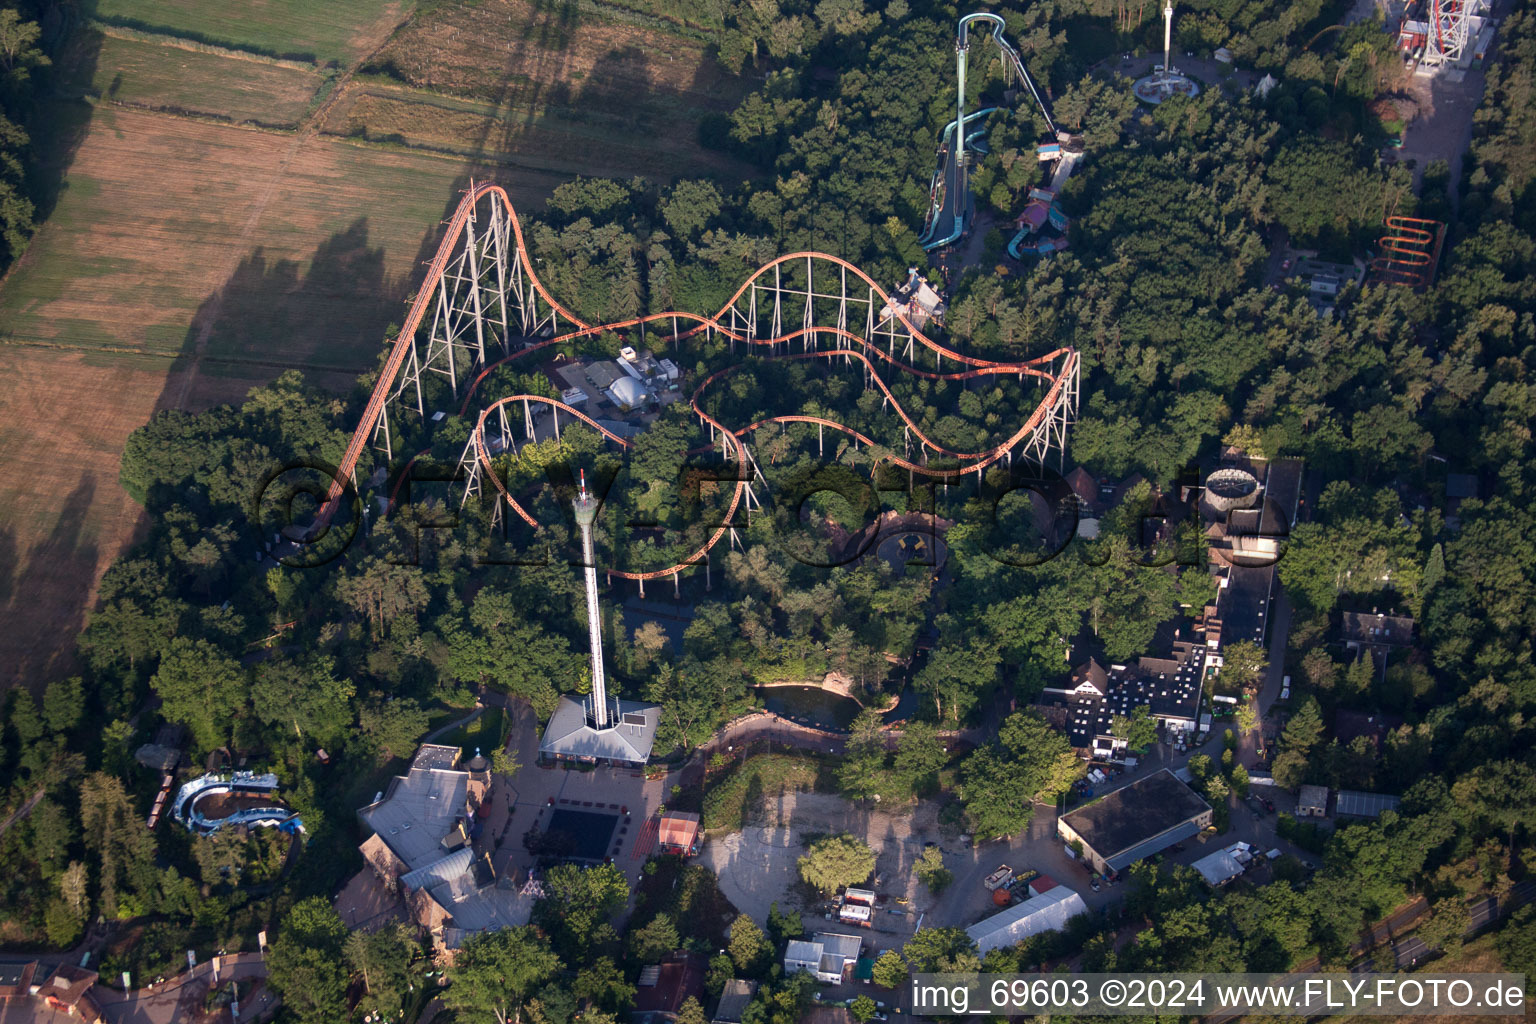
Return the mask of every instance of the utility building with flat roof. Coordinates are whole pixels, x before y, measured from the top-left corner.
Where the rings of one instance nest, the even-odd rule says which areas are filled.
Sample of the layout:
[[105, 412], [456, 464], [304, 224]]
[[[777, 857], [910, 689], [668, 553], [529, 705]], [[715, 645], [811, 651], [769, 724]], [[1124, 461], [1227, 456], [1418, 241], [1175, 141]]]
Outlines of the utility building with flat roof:
[[1058, 818], [1058, 834], [1067, 844], [1080, 843], [1084, 861], [1101, 874], [1112, 877], [1135, 862], [1195, 835], [1212, 823], [1212, 806], [1166, 769], [1116, 791]]

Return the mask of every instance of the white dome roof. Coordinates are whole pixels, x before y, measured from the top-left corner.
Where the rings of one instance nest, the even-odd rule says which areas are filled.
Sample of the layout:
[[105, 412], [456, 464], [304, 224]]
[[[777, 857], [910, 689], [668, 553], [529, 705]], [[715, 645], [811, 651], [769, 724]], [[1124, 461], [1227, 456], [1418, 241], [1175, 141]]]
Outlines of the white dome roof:
[[619, 405], [627, 408], [636, 406], [643, 402], [647, 395], [645, 388], [634, 378], [626, 376], [615, 381], [609, 390], [611, 398]]

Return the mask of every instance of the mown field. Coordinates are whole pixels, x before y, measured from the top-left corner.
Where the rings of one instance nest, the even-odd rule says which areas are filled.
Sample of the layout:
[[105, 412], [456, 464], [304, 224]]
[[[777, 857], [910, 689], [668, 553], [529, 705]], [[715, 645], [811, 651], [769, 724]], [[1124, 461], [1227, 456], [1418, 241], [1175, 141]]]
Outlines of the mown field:
[[[335, 369], [370, 367], [389, 319], [398, 317], [418, 261], [429, 254], [439, 224], [474, 168], [425, 154], [374, 150], [327, 138], [303, 139], [130, 110], [105, 108], [73, 160], [59, 205], [0, 291], [0, 318], [11, 341], [178, 355], [186, 349], [199, 311], [218, 316], [208, 339], [209, 354], [236, 361]], [[515, 200], [536, 205], [565, 175], [525, 174], [508, 182]]]
[[48, 113], [61, 130], [38, 170], [60, 181], [58, 201], [27, 251], [0, 284], [0, 470], [0, 602], [11, 628], [0, 632], [0, 686], [19, 679], [36, 687], [71, 668], [69, 653], [102, 572], [132, 536], [139, 512], [116, 482], [125, 437], [161, 407], [198, 408], [234, 399], [292, 366], [339, 392], [372, 366], [438, 238], [440, 224], [472, 177], [499, 179], [522, 211], [537, 211], [556, 185], [577, 175], [667, 178], [715, 172], [730, 182], [749, 170], [697, 144], [700, 118], [731, 109], [747, 85], [715, 70], [701, 42], [658, 30], [504, 0], [439, 6], [395, 32], [413, 6], [405, 0], [246, 0], [235, 6], [193, 0], [96, 0], [60, 60], [59, 97]]
[[117, 34], [112, 30], [87, 29], [77, 33], [62, 61], [65, 89], [72, 94], [93, 96], [120, 104], [210, 116], [274, 127], [296, 127], [326, 79], [320, 73], [258, 57], [238, 58], [160, 41]]
[[493, 157], [510, 156], [518, 166], [545, 167], [569, 161], [596, 168], [588, 173], [643, 174], [655, 178], [715, 173], [745, 177], [751, 169], [698, 144], [701, 120], [733, 111], [751, 82], [722, 72], [699, 40], [644, 26], [605, 22], [590, 16], [536, 5], [520, 0], [487, 0], [476, 4], [445, 4], [420, 11], [365, 64], [364, 74], [350, 84], [324, 125], [327, 132], [382, 138], [397, 137], [410, 144]]
[[336, 62], [344, 66], [364, 57], [380, 44], [411, 7], [405, 0], [241, 0], [237, 3], [212, 3], [207, 0], [99, 0], [87, 5], [88, 13], [103, 21], [270, 55]]

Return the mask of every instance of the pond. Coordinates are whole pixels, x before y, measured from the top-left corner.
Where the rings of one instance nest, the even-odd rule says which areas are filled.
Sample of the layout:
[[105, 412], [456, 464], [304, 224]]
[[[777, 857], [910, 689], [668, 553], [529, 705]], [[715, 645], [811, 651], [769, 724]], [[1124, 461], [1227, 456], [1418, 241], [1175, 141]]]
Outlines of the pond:
[[853, 699], [834, 692], [811, 686], [756, 687], [754, 692], [765, 709], [788, 719], [821, 728], [843, 732], [847, 731], [861, 709], [860, 704]]

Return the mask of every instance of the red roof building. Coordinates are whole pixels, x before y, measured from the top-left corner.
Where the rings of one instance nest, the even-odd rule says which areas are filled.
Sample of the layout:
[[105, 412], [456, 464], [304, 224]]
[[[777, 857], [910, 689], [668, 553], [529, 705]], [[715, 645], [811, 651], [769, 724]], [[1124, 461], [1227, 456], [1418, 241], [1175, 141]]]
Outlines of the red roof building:
[[702, 955], [690, 952], [676, 951], [662, 964], [643, 967], [638, 980], [631, 1017], [632, 1024], [660, 1024], [675, 1021], [682, 1004], [690, 997], [703, 1001], [706, 961]]
[[687, 857], [698, 852], [700, 820], [699, 814], [686, 812], [669, 812], [661, 816], [658, 839], [658, 851], [663, 854], [675, 854]]

